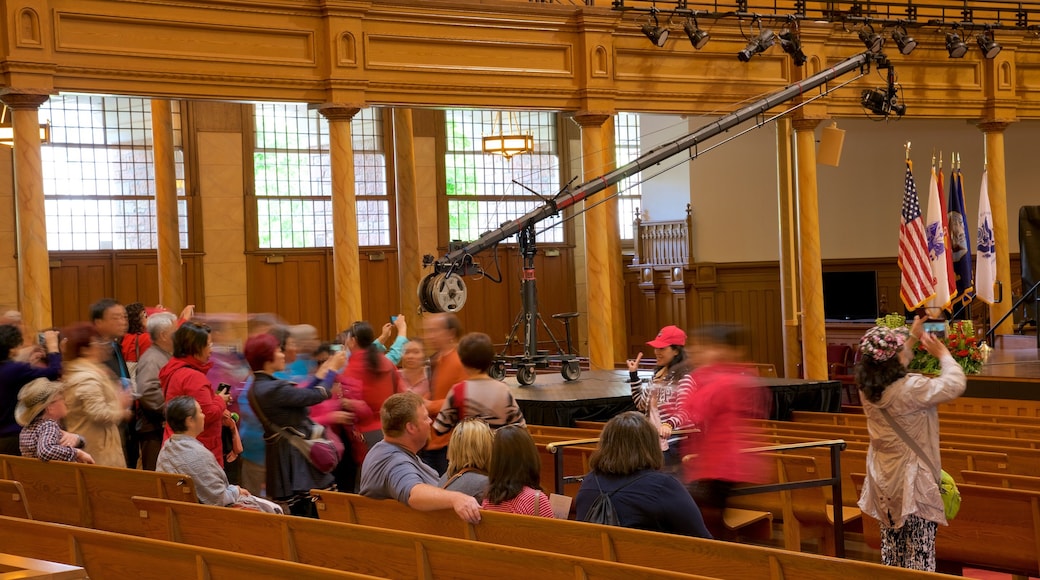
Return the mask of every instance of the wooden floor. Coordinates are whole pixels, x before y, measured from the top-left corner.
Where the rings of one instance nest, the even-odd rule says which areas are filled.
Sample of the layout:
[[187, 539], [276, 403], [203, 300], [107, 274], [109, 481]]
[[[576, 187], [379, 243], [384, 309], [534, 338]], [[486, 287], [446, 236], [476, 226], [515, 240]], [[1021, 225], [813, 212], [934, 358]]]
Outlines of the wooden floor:
[[983, 366], [978, 377], [994, 377], [1024, 379], [1040, 379], [1040, 350], [1033, 348], [1026, 349], [1002, 349], [992, 351], [989, 358]]

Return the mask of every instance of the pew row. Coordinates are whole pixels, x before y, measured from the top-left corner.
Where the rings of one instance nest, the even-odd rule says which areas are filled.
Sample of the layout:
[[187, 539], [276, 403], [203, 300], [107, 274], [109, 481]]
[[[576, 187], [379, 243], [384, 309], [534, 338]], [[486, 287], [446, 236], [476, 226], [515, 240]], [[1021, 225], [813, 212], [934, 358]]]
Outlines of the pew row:
[[56, 563], [48, 561], [7, 554], [0, 553], [0, 578], [14, 580], [87, 580], [86, 571], [79, 567]]
[[[962, 501], [959, 513], [949, 526], [939, 526], [936, 539], [936, 560], [1024, 576], [1040, 576], [1040, 491], [1020, 490], [958, 483]], [[864, 539], [869, 546], [880, 548], [880, 530], [875, 519], [864, 517]], [[865, 474], [853, 474], [858, 489], [862, 489]]]
[[24, 490], [20, 482], [0, 479], [0, 515], [23, 518], [28, 519], [32, 519], [31, 511], [28, 504]]
[[378, 527], [389, 527], [421, 534], [473, 540], [479, 542], [614, 561], [649, 568], [703, 575], [723, 579], [742, 580], [750, 578], [776, 580], [797, 578], [801, 580], [832, 580], [839, 577], [845, 580], [885, 578], [943, 578], [949, 576], [894, 569], [870, 563], [846, 560], [770, 548], [565, 520], [556, 520], [482, 511], [482, 523], [474, 525], [461, 521], [451, 511], [425, 512], [411, 509], [393, 500], [376, 500], [353, 494], [312, 490], [321, 519]]
[[[566, 554], [533, 550], [393, 529], [269, 514], [149, 498], [134, 498], [149, 537], [203, 546], [220, 541], [227, 550], [265, 557], [290, 560], [333, 569], [347, 569], [390, 578], [431, 580], [441, 578], [482, 580], [494, 575], [506, 578], [536, 577], [542, 580], [571, 580], [575, 578], [628, 580], [633, 577], [669, 579], [702, 579], [706, 576], [662, 570], [646, 570], [627, 564]], [[452, 511], [440, 515], [460, 522]], [[514, 516], [522, 519], [539, 519], [527, 516]]]
[[130, 498], [136, 495], [156, 497], [198, 503], [193, 482], [189, 476], [65, 462], [46, 462], [36, 459], [0, 455], [0, 478], [17, 481], [24, 489], [24, 497], [34, 519], [120, 533], [138, 534], [142, 531], [140, 519]]
[[6, 553], [83, 567], [92, 580], [168, 580], [172, 578], [179, 580], [283, 580], [287, 578], [298, 580], [372, 579], [377, 577], [236, 553], [223, 548], [221, 539], [212, 544], [220, 548], [199, 547], [59, 524], [0, 516], [0, 541]]

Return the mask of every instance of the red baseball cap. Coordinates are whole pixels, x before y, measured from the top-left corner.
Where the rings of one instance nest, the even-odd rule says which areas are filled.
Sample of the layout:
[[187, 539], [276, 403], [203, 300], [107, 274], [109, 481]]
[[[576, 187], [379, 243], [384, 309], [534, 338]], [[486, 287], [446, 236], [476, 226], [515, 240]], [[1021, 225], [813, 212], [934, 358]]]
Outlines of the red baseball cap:
[[670, 346], [684, 346], [687, 340], [687, 336], [685, 332], [674, 325], [670, 325], [661, 329], [655, 339], [646, 343], [648, 345], [654, 348], [664, 348]]

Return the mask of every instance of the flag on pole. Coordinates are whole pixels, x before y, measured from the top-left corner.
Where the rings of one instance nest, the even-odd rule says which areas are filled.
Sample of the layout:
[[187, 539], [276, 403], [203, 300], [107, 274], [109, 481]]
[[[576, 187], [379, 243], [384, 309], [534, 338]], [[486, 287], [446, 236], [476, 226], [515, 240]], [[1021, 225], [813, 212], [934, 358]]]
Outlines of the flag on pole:
[[947, 212], [949, 227], [950, 253], [955, 279], [955, 293], [952, 300], [964, 302], [970, 301], [974, 290], [972, 278], [972, 259], [969, 236], [967, 232], [967, 222], [964, 202], [961, 172], [959, 168], [951, 173], [950, 195], [948, 199]]
[[988, 193], [987, 175], [984, 170], [981, 183], [978, 219], [976, 268], [975, 279], [977, 291], [976, 296], [983, 301], [992, 305], [995, 301], [994, 287], [996, 280], [996, 266], [995, 241], [993, 233], [993, 222]]
[[927, 301], [933, 296], [936, 282], [930, 268], [926, 233], [922, 220], [918, 194], [912, 173], [912, 165], [908, 158], [906, 165], [905, 182], [899, 239], [898, 264], [901, 271], [900, 290], [901, 299], [908, 310], [915, 310]]
[[944, 199], [940, 183], [933, 164], [930, 177], [928, 210], [925, 226], [928, 243], [928, 255], [932, 274], [935, 280], [935, 288], [932, 298], [928, 301], [928, 306], [941, 308], [947, 310], [951, 310], [951, 300], [956, 288], [952, 284], [952, 264], [949, 260], [949, 248], [944, 219], [946, 215]]

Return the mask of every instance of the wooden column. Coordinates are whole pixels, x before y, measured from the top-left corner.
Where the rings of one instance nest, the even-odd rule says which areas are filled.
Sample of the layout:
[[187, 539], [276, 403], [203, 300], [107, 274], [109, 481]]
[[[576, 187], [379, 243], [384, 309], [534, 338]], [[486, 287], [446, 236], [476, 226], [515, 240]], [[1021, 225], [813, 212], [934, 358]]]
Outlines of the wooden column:
[[788, 117], [776, 121], [777, 144], [779, 215], [779, 253], [781, 297], [783, 320], [782, 332], [784, 356], [784, 377], [793, 378], [800, 376], [802, 358], [800, 321], [798, 316], [800, 288], [798, 263], [799, 257], [798, 230], [798, 208], [794, 178], [794, 152], [792, 146], [792, 121]]
[[158, 245], [157, 254], [159, 297], [160, 303], [174, 312], [180, 312], [185, 305], [184, 280], [180, 247], [175, 161], [171, 102], [164, 99], [153, 99], [151, 103], [154, 165], [156, 190], [156, 216]]
[[[585, 222], [588, 315], [590, 367], [594, 369], [613, 369], [615, 364], [614, 335], [613, 325], [617, 322], [614, 318], [611, 262], [619, 260], [618, 255], [611, 255], [610, 236], [618, 237], [617, 230], [610, 231], [610, 219], [607, 208], [616, 204], [604, 203], [596, 204], [611, 194], [613, 187], [584, 202], [588, 209], [584, 214]], [[580, 112], [572, 118], [581, 128], [583, 175], [585, 181], [598, 177], [613, 155], [605, 134], [604, 124], [612, 115], [604, 113]]]
[[357, 224], [355, 178], [350, 120], [360, 111], [360, 107], [335, 104], [317, 105], [318, 111], [329, 120], [332, 205], [334, 236], [333, 260], [334, 300], [333, 306], [337, 331], [349, 327], [353, 322], [363, 319], [362, 307], [358, 229]]
[[[610, 273], [611, 301], [613, 324], [613, 347], [616, 358], [626, 358], [628, 329], [626, 327], [627, 320], [625, 302], [625, 288], [621, 249], [619, 205], [615, 199], [602, 204], [606, 211], [607, 221], [607, 236]], [[614, 115], [610, 115], [604, 123], [602, 129], [604, 163], [599, 170], [600, 176], [616, 168], [616, 148]], [[601, 201], [616, 194], [616, 186], [596, 196], [594, 202]]]
[[[988, 193], [992, 212], [994, 240], [996, 247], [997, 273], [996, 278], [1002, 288], [1002, 302], [990, 305], [990, 321], [995, 322], [1011, 310], [1012, 303], [1010, 261], [1009, 257], [1008, 222], [1009, 218], [1007, 200], [1004, 143], [1004, 132], [1010, 123], [1005, 121], [990, 121], [977, 124], [985, 135], [987, 179]], [[1009, 317], [995, 329], [995, 334], [1014, 334], [1013, 317]]]
[[47, 94], [8, 93], [0, 97], [10, 110], [14, 134], [13, 153], [14, 160], [13, 167], [14, 172], [19, 304], [26, 337], [34, 337], [40, 330], [53, 326], [52, 315], [52, 297], [46, 227], [46, 214], [42, 174], [41, 145], [38, 107], [49, 99]]
[[416, 162], [412, 113], [411, 109], [393, 109], [393, 118], [395, 157], [397, 216], [397, 234], [399, 254], [399, 276], [401, 303], [401, 311], [413, 319], [419, 308], [417, 289], [422, 276], [422, 254], [419, 243], [419, 209], [417, 197]]
[[820, 243], [818, 197], [815, 150], [815, 129], [820, 119], [794, 119], [793, 124], [796, 140], [797, 178], [799, 263], [801, 279], [802, 346], [804, 378], [821, 380], [827, 378], [826, 341], [822, 283], [822, 267]]

